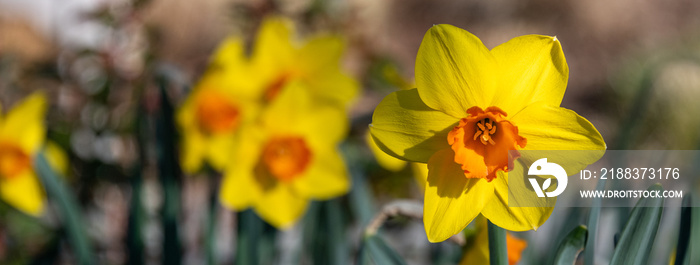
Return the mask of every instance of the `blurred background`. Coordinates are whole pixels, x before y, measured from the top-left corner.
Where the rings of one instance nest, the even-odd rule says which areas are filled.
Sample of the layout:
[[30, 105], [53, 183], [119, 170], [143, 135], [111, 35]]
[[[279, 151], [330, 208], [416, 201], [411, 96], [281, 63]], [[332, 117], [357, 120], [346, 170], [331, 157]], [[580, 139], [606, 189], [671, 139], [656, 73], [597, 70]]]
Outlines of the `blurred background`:
[[[394, 172], [378, 166], [365, 142], [365, 133], [375, 107], [385, 95], [412, 83], [415, 57], [424, 34], [434, 24], [449, 23], [474, 33], [490, 48], [524, 34], [554, 35], [561, 41], [571, 73], [563, 105], [590, 120], [605, 138], [609, 149], [698, 149], [700, 145], [700, 38], [700, 1], [602, 0], [572, 1], [540, 0], [451, 1], [387, 0], [295, 0], [291, 1], [241, 0], [63, 0], [0, 0], [0, 102], [5, 110], [34, 91], [46, 90], [50, 103], [47, 119], [48, 139], [58, 144], [67, 154], [71, 165], [65, 180], [77, 199], [99, 264], [232, 264], [250, 249], [241, 248], [238, 221], [242, 214], [226, 210], [211, 201], [212, 186], [218, 179], [177, 174], [171, 179], [160, 178], [158, 164], [159, 141], [165, 136], [157, 129], [166, 104], [178, 106], [204, 71], [213, 51], [225, 37], [234, 34], [252, 39], [263, 16], [277, 13], [295, 20], [302, 35], [327, 30], [343, 35], [348, 44], [342, 64], [360, 83], [363, 91], [351, 109], [352, 130], [343, 147], [354, 180], [352, 193], [329, 202], [314, 202], [301, 223], [286, 232], [264, 225], [260, 245], [259, 264], [337, 264], [355, 261], [363, 227], [382, 206], [396, 199], [422, 200], [422, 192], [409, 166]], [[0, 207], [0, 264], [72, 264], [76, 261], [59, 220], [59, 214], [52, 210], [38, 219], [24, 215], [3, 203]], [[460, 246], [452, 242], [428, 244], [421, 220], [399, 217], [388, 220], [382, 231], [387, 244], [410, 264], [453, 264], [460, 260]], [[573, 215], [585, 220], [588, 208], [557, 209], [536, 237], [533, 232], [519, 233], [518, 237], [530, 239], [521, 264], [537, 264], [548, 259], [544, 250], [556, 244], [542, 239], [571, 230], [578, 222], [556, 221]], [[667, 261], [671, 247], [653, 253], [654, 261]], [[602, 222], [625, 224], [614, 217], [601, 217]], [[302, 228], [310, 223], [320, 227], [313, 232]], [[341, 220], [340, 225], [329, 224], [330, 220]], [[216, 240], [209, 240], [212, 231], [216, 231]], [[172, 214], [167, 207], [180, 209]], [[595, 261], [607, 263], [604, 256]], [[676, 232], [667, 240], [675, 240]]]

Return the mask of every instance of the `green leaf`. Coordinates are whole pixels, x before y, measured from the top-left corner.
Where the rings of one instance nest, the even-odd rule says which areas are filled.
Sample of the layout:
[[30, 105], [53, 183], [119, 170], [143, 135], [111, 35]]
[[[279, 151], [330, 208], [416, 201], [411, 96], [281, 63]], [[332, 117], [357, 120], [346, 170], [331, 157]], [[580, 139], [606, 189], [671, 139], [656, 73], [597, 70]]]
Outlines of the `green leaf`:
[[405, 265], [406, 263], [397, 253], [382, 240], [377, 234], [371, 235], [365, 237], [360, 248], [357, 263], [359, 265], [369, 265], [373, 264], [378, 265]]
[[177, 139], [175, 132], [177, 132], [174, 119], [175, 108], [168, 95], [166, 88], [171, 85], [169, 77], [164, 74], [157, 78], [160, 94], [160, 107], [155, 118], [155, 125], [157, 158], [158, 176], [162, 187], [164, 200], [161, 212], [162, 236], [162, 252], [168, 255], [163, 255], [162, 264], [181, 264], [182, 258], [183, 248], [180, 241], [180, 229], [179, 225], [180, 211], [181, 180], [182, 174], [178, 158], [178, 150], [176, 149]]
[[567, 235], [560, 244], [555, 257], [554, 264], [562, 265], [567, 264], [574, 264], [579, 254], [583, 251], [587, 241], [588, 233], [587, 229], [585, 225], [580, 225], [574, 229], [570, 232]]
[[343, 206], [339, 198], [320, 202], [315, 202], [317, 211], [313, 217], [316, 218], [314, 226], [307, 226], [306, 229], [311, 231], [310, 235], [312, 240], [310, 250], [311, 250], [312, 264], [326, 264], [343, 265], [347, 264], [350, 256], [349, 249], [345, 233], [345, 219], [343, 215]]
[[62, 218], [72, 247], [76, 255], [79, 264], [87, 265], [90, 264], [95, 264], [96, 259], [89, 239], [85, 230], [84, 222], [76, 199], [73, 194], [65, 184], [60, 180], [64, 179], [52, 170], [43, 153], [38, 153], [34, 160], [36, 169], [39, 177], [46, 190], [49, 200], [57, 202], [57, 206]]
[[261, 264], [261, 252], [264, 230], [264, 223], [256, 214], [253, 210], [249, 209], [238, 213], [238, 235], [236, 249], [236, 260], [235, 264], [248, 265], [254, 265]]
[[686, 258], [689, 248], [691, 233], [692, 208], [690, 205], [693, 197], [689, 195], [683, 198], [683, 201], [681, 211], [680, 223], [678, 240], [675, 259], [675, 263], [673, 264], [679, 265], [686, 264]]
[[[597, 229], [601, 207], [601, 203], [602, 198], [597, 197], [593, 199], [588, 221], [588, 228], [590, 228], [591, 233], [588, 234], [588, 238], [585, 249], [586, 249], [584, 261], [585, 265], [593, 265], [595, 258], [595, 246], [597, 234]], [[598, 179], [596, 186], [596, 191], [602, 191], [605, 187], [606, 183], [606, 179]]]
[[[662, 215], [664, 198], [641, 198], [638, 202], [632, 212], [628, 221], [625, 225], [612, 258], [610, 264], [644, 264], [647, 262]], [[655, 191], [660, 193], [664, 190], [660, 184], [654, 184], [646, 190], [651, 191]]]

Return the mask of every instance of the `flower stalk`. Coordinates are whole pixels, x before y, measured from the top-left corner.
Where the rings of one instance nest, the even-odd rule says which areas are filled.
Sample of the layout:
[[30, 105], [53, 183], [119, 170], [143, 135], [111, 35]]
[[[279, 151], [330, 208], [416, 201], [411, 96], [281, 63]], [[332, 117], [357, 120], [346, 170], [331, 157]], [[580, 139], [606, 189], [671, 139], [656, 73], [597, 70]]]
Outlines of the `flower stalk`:
[[490, 221], [488, 221], [489, 252], [490, 264], [493, 265], [508, 265], [508, 259], [506, 237], [506, 231], [502, 228], [494, 224]]

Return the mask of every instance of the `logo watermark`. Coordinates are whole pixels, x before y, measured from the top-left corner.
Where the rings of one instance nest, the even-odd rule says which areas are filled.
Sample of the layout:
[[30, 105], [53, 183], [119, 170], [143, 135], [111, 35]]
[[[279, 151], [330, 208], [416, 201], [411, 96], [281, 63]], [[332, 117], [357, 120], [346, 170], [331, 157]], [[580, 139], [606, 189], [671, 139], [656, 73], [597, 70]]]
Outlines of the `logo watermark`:
[[[700, 151], [696, 150], [606, 150], [571, 151], [553, 150], [520, 150], [516, 153], [510, 153], [511, 171], [498, 176], [507, 177], [508, 189], [508, 206], [513, 207], [552, 207], [556, 206], [571, 207], [590, 207], [593, 200], [600, 200], [603, 207], [633, 207], [640, 198], [664, 198], [665, 205], [680, 205], [684, 195], [692, 194], [691, 189], [700, 183]], [[646, 188], [658, 183], [663, 187], [663, 191], [649, 192]]]
[[536, 178], [528, 178], [529, 181], [538, 197], [555, 197], [563, 193], [568, 183], [568, 177], [564, 168], [555, 163], [548, 163], [545, 157], [534, 162], [529, 168], [528, 175], [547, 175], [554, 176], [557, 181], [557, 185], [556, 189], [550, 192], [543, 192], [551, 186], [552, 179], [550, 178], [545, 179], [541, 188]]

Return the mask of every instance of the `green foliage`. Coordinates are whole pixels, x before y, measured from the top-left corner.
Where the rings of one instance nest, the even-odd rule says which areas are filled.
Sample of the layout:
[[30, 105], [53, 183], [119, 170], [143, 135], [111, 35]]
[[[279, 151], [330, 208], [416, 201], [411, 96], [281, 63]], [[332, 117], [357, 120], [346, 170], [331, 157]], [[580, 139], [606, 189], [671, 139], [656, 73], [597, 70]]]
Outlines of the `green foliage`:
[[[663, 210], [664, 198], [641, 198], [630, 215], [629, 219], [623, 230], [610, 263], [614, 265], [621, 264], [643, 264], [647, 262], [649, 257], [660, 222]], [[646, 190], [651, 191], [657, 191], [662, 192], [663, 188], [658, 184], [654, 184]]]
[[85, 228], [77, 202], [75, 198], [70, 192], [67, 186], [60, 180], [64, 179], [60, 177], [52, 170], [43, 153], [39, 153], [35, 159], [36, 168], [42, 183], [46, 189], [48, 196], [57, 202], [58, 209], [61, 213], [67, 232], [69, 238], [76, 255], [79, 264], [86, 265], [95, 264], [96, 259], [93, 253], [92, 246], [84, 229]]
[[376, 234], [372, 235], [369, 235], [365, 237], [360, 248], [359, 254], [357, 258], [357, 264], [360, 265], [403, 265], [407, 263], [404, 260]]
[[580, 225], [574, 229], [570, 232], [567, 235], [564, 239], [560, 244], [558, 249], [556, 253], [554, 264], [560, 265], [569, 264], [574, 264], [579, 254], [583, 251], [587, 241], [588, 233], [586, 226]]

